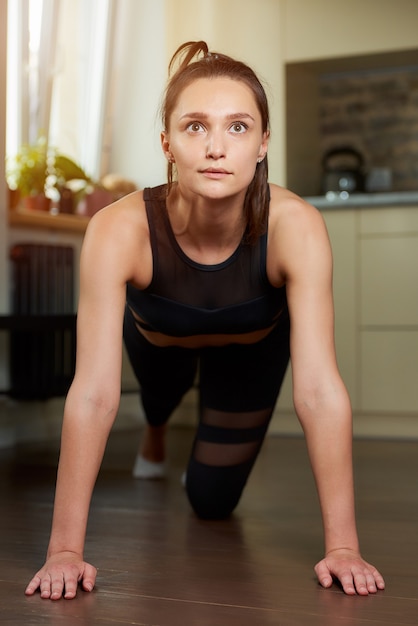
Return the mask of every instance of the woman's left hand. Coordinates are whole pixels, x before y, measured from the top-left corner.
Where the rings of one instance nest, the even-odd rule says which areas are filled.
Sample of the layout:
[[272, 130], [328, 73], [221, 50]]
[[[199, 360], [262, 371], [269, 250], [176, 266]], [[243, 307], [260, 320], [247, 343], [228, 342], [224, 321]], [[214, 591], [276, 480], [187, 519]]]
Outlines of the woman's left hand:
[[384, 580], [382, 576], [374, 566], [363, 560], [360, 554], [354, 551], [346, 549], [338, 549], [329, 552], [314, 568], [320, 584], [326, 588], [330, 587], [335, 579], [339, 581], [345, 593], [349, 595], [364, 595], [373, 594], [385, 588]]

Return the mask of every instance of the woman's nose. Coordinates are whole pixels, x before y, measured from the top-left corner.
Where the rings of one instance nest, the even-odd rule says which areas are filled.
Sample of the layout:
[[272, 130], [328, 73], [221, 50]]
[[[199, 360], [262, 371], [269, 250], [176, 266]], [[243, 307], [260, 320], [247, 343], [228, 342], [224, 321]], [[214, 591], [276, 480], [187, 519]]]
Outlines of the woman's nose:
[[225, 148], [223, 140], [220, 133], [215, 133], [215, 132], [208, 135], [208, 139], [206, 153], [206, 157], [213, 159], [218, 159], [225, 156]]

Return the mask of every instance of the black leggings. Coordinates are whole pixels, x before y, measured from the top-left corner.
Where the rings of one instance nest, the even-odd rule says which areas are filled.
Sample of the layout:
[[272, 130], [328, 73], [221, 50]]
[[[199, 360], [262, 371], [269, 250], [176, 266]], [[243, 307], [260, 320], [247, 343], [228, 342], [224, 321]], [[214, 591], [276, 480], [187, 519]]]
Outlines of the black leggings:
[[187, 470], [186, 489], [191, 505], [198, 516], [207, 519], [220, 519], [229, 516], [238, 503], [265, 436], [289, 361], [289, 320], [287, 312], [282, 314], [277, 325], [266, 338], [254, 344], [247, 345], [233, 344], [225, 346], [196, 349], [173, 347], [157, 347], [147, 341], [137, 329], [131, 311], [126, 307], [124, 326], [124, 340], [133, 369], [140, 385], [142, 403], [148, 424], [155, 426], [164, 425], [180, 402], [183, 396], [194, 384], [199, 366], [199, 388], [200, 396], [199, 421]]

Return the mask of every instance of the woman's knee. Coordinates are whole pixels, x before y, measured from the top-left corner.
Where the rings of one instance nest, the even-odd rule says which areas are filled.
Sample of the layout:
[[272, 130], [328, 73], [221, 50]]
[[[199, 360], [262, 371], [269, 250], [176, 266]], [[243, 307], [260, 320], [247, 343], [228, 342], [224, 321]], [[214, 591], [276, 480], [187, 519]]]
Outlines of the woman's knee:
[[247, 468], [242, 466], [222, 467], [204, 465], [192, 460], [188, 466], [185, 489], [190, 503], [195, 513], [200, 519], [213, 520], [227, 519], [233, 512], [238, 504], [248, 476]]
[[215, 493], [212, 497], [203, 496], [187, 490], [189, 501], [195, 514], [199, 518], [205, 520], [219, 520], [228, 519], [238, 504], [239, 498], [233, 500], [229, 498], [227, 500], [220, 498]]

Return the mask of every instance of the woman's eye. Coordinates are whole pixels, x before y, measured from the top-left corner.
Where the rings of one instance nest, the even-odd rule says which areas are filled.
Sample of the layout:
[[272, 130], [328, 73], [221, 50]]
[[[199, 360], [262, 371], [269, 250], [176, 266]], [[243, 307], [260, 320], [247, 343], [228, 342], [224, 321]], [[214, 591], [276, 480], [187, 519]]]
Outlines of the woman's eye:
[[230, 128], [231, 132], [236, 133], [243, 133], [247, 130], [247, 126], [241, 122], [234, 122], [234, 123]]
[[197, 122], [192, 122], [187, 126], [187, 130], [193, 132], [199, 132], [203, 130], [203, 127], [201, 123]]

